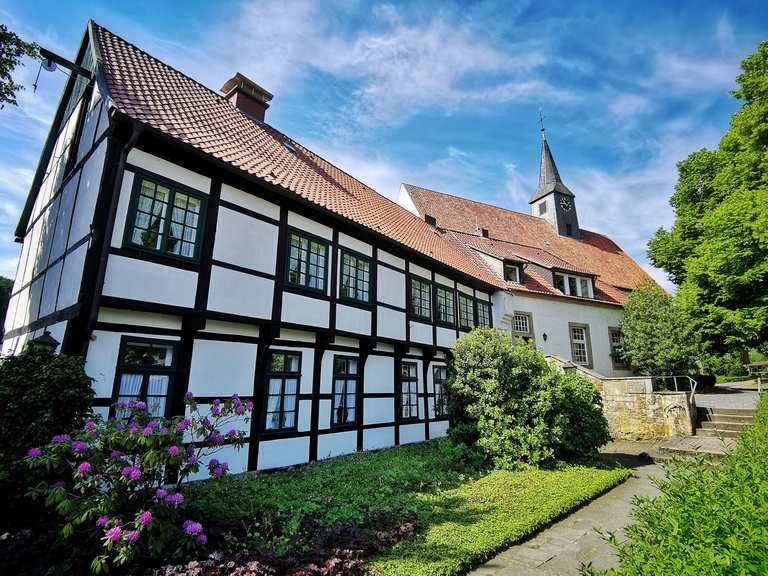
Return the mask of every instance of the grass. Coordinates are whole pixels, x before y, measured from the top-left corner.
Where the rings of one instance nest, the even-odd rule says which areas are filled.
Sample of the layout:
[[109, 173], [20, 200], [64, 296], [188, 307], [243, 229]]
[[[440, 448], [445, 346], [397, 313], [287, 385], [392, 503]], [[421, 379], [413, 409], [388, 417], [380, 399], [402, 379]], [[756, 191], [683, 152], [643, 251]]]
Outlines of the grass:
[[410, 539], [400, 541], [372, 558], [369, 564], [376, 574], [417, 576], [457, 574], [621, 482], [630, 474], [628, 470], [604, 463], [559, 466], [551, 469], [526, 469], [518, 471], [492, 471], [457, 465], [458, 451], [446, 440], [438, 440], [370, 453], [361, 453], [315, 464], [293, 471], [228, 478], [218, 483], [205, 483], [189, 488], [190, 514], [201, 519], [212, 533], [220, 538], [227, 532], [234, 533], [243, 546], [285, 554], [299, 554], [317, 544], [318, 532], [341, 525], [377, 531], [380, 524], [400, 525], [416, 520], [417, 529]]

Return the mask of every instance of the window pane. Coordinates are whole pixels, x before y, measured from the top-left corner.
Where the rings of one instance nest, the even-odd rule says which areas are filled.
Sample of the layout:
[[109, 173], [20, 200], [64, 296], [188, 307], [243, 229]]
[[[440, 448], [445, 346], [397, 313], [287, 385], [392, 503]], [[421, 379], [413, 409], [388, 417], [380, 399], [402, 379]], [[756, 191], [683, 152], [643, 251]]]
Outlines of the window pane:
[[143, 379], [143, 375], [139, 374], [122, 374], [120, 382], [119, 393], [120, 396], [138, 396], [140, 392]]
[[565, 293], [565, 285], [564, 276], [558, 274], [554, 274], [554, 287], [563, 293]]
[[280, 396], [275, 396], [269, 395], [267, 403], [267, 412], [274, 412], [280, 410]]
[[280, 394], [281, 392], [282, 379], [277, 378], [273, 378], [269, 380], [269, 394]]
[[125, 346], [121, 361], [122, 365], [149, 367], [171, 367], [173, 364], [175, 345], [171, 344], [164, 345], [164, 344], [140, 342], [128, 342]]
[[271, 430], [278, 429], [280, 421], [280, 413], [268, 413], [266, 421], [266, 429]]
[[286, 428], [291, 428], [295, 426], [295, 413], [293, 412], [287, 412], [289, 413], [284, 413], [283, 420], [283, 427]]
[[577, 295], [577, 285], [576, 278], [568, 276], [568, 283], [570, 294], [570, 295], [575, 296]]
[[147, 394], [153, 396], [166, 396], [168, 391], [168, 385], [170, 378], [168, 375], [150, 375], [149, 378]]
[[589, 282], [587, 279], [583, 278], [579, 278], [579, 282], [581, 291], [581, 296], [584, 297], [589, 297]]
[[294, 378], [285, 380], [285, 388], [284, 392], [286, 395], [291, 394], [296, 394], [298, 386], [298, 380]]
[[166, 398], [165, 396], [159, 397], [153, 397], [147, 396], [147, 405], [149, 414], [154, 417], [161, 417], [165, 415]]

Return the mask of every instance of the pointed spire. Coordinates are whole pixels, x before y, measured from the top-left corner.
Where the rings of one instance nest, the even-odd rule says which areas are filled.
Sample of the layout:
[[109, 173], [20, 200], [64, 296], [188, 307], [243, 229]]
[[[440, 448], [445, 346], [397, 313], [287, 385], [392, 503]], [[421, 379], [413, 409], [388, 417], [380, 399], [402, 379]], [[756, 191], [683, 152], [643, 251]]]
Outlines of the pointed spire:
[[565, 185], [562, 181], [547, 141], [543, 125], [543, 118], [541, 120], [542, 146], [540, 164], [540, 173], [538, 187], [535, 193], [529, 202], [532, 203], [553, 192], [558, 192], [566, 195], [575, 196]]

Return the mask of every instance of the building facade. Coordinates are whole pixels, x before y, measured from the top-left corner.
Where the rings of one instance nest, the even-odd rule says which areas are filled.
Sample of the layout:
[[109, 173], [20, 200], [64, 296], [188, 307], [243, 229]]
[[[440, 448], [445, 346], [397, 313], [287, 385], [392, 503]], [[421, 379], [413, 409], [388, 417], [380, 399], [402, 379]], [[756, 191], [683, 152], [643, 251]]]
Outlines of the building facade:
[[[615, 285], [603, 281], [603, 272], [543, 248], [513, 244], [497, 228], [497, 219], [479, 232], [450, 224], [453, 215], [421, 206], [441, 200], [439, 193], [403, 185], [399, 204], [390, 201], [264, 122], [271, 94], [238, 73], [217, 94], [91, 21], [72, 69], [15, 236], [23, 247], [7, 315], [3, 354], [17, 354], [29, 340], [48, 332], [60, 342], [60, 352], [83, 355], [96, 392], [96, 411], [113, 416], [118, 400], [144, 398], [157, 415], [181, 414], [185, 392], [192, 392], [202, 406], [234, 393], [254, 399], [254, 419], [240, 424], [250, 437], [244, 449], [225, 455], [233, 471], [278, 468], [357, 451], [416, 442], [444, 435], [448, 425], [441, 400], [448, 356], [456, 340], [476, 326], [498, 326], [534, 342], [547, 352], [567, 357], [609, 375], [627, 369], [613, 361], [624, 293], [636, 285], [637, 277]], [[577, 228], [565, 240], [583, 244], [588, 233]], [[561, 235], [549, 222], [547, 235]]]

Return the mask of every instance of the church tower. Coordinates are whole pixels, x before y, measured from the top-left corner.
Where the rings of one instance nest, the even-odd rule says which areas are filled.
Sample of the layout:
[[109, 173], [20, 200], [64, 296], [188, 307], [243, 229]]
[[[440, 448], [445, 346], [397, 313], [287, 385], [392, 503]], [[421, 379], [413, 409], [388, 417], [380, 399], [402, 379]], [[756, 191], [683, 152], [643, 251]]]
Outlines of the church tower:
[[581, 238], [578, 221], [575, 202], [575, 196], [562, 181], [547, 141], [543, 125], [541, 130], [542, 140], [539, 181], [537, 190], [529, 201], [532, 215], [546, 220], [560, 235], [576, 238]]

